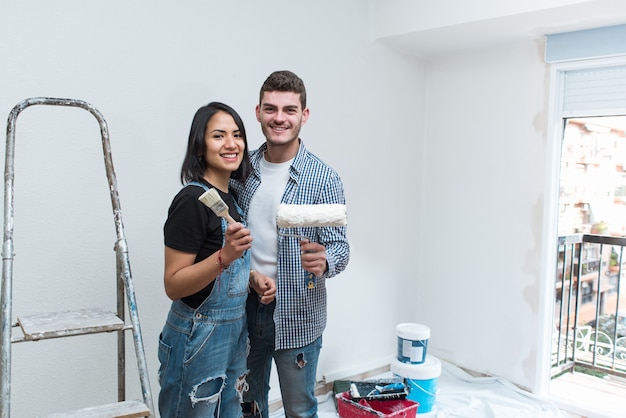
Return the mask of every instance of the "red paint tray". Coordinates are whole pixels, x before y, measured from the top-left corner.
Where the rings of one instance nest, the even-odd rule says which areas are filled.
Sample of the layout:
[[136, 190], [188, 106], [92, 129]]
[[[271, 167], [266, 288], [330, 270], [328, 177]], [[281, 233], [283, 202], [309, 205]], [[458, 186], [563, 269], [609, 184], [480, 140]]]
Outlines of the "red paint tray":
[[387, 400], [373, 400], [367, 401], [362, 399], [358, 402], [352, 400], [349, 392], [344, 392], [336, 395], [337, 405], [339, 417], [344, 418], [376, 417], [395, 418], [415, 418], [417, 413], [418, 403], [409, 399]]

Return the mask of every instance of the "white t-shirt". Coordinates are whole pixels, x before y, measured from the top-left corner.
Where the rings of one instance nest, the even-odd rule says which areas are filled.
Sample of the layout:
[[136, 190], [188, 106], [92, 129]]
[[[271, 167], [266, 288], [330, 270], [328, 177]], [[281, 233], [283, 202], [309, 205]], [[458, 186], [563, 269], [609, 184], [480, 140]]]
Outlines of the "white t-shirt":
[[278, 238], [276, 224], [276, 213], [290, 175], [289, 169], [293, 160], [280, 163], [271, 163], [262, 158], [260, 162], [261, 183], [251, 200], [248, 212], [248, 222], [253, 240], [251, 254], [251, 268], [269, 277], [276, 279], [277, 275], [277, 246]]

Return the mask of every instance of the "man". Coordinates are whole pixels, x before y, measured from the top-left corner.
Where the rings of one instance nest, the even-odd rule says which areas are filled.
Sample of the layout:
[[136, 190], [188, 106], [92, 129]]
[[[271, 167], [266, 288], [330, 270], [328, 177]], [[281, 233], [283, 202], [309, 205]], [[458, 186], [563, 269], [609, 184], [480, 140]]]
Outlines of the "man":
[[[333, 277], [345, 269], [349, 260], [349, 245], [346, 235], [346, 227], [309, 227], [276, 231], [276, 215], [279, 204], [346, 204], [340, 175], [306, 149], [299, 136], [300, 130], [309, 118], [309, 110], [306, 106], [306, 92], [303, 81], [291, 71], [276, 71], [269, 76], [262, 86], [256, 111], [266, 142], [250, 155], [253, 170], [246, 183], [232, 182], [233, 190], [241, 207], [248, 216], [248, 224], [255, 241], [252, 249], [251, 266], [253, 270], [276, 280], [277, 292], [276, 301], [267, 305], [261, 304], [253, 293], [248, 299], [247, 310], [251, 349], [248, 358], [248, 390], [244, 395], [244, 415], [268, 418], [268, 397], [272, 358], [276, 365], [279, 377], [282, 401], [286, 416], [293, 418], [317, 418], [317, 401], [314, 394], [317, 367], [327, 315], [326, 279]], [[307, 239], [281, 235], [277, 232], [303, 234]]]

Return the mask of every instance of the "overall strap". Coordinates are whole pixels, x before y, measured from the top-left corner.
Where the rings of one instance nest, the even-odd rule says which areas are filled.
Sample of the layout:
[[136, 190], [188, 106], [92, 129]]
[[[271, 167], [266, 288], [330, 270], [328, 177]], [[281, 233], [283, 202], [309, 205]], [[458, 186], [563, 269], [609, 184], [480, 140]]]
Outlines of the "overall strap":
[[186, 187], [190, 185], [193, 185], [201, 187], [206, 191], [210, 190], [209, 189], [209, 187], [203, 183], [195, 181], [192, 181], [188, 183], [183, 187]]

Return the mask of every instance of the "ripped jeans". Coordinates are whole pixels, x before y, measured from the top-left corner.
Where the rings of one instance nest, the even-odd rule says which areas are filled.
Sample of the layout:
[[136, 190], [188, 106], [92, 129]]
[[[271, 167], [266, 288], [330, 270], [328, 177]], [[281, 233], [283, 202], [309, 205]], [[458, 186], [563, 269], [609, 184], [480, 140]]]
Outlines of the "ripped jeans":
[[246, 364], [246, 355], [248, 346], [245, 316], [243, 307], [214, 310], [203, 312], [191, 309], [181, 301], [174, 301], [172, 305], [164, 328], [159, 339], [159, 348], [158, 355], [160, 363], [159, 374], [160, 389], [158, 401], [160, 416], [164, 418], [219, 417], [241, 417], [241, 393], [245, 386]]
[[268, 305], [254, 303], [254, 295], [248, 301], [248, 315], [250, 339], [250, 352], [248, 356], [248, 390], [244, 394], [244, 399], [246, 406], [259, 416], [265, 418], [269, 416], [268, 400], [270, 376], [273, 359], [276, 365], [280, 384], [282, 402], [286, 417], [293, 418], [317, 418], [317, 400], [315, 396], [316, 373], [319, 356], [322, 346], [322, 338], [320, 337], [305, 347], [285, 350], [274, 350], [274, 343], [275, 331], [273, 317], [275, 302]]

